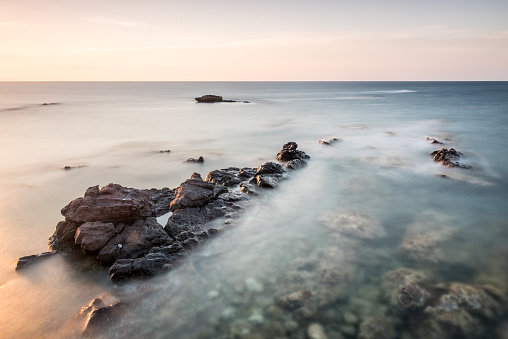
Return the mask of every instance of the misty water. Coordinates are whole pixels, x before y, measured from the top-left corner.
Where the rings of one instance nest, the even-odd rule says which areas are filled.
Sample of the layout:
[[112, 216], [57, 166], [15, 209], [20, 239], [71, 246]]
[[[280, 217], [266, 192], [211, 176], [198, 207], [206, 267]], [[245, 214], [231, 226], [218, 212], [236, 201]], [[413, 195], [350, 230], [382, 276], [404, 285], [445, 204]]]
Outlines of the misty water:
[[[58, 83], [0, 83], [0, 302], [0, 336], [12, 338], [79, 337], [82, 324], [74, 317], [93, 299], [107, 293], [136, 304], [116, 327], [112, 327], [105, 337], [174, 338], [306, 338], [311, 324], [319, 324], [329, 338], [366, 337], [362, 324], [372, 319], [390, 323], [393, 338], [427, 337], [405, 316], [401, 316], [386, 295], [386, 273], [402, 268], [418, 270], [432, 284], [457, 283], [495, 288], [494, 299], [508, 294], [508, 147], [508, 82], [142, 82]], [[153, 279], [118, 285], [109, 282], [107, 270], [99, 267], [83, 270], [57, 256], [18, 273], [14, 270], [18, 257], [47, 251], [47, 240], [61, 219], [60, 209], [72, 200], [83, 195], [87, 187], [115, 183], [134, 188], [175, 188], [195, 171], [204, 176], [212, 170], [229, 167], [255, 167], [274, 159], [282, 144], [294, 140], [311, 158], [307, 167], [294, 172], [278, 187], [253, 200], [236, 224], [192, 254], [187, 264]], [[508, 318], [504, 307], [493, 316], [473, 315], [474, 335], [505, 338]], [[304, 289], [314, 293], [313, 310], [306, 316], [280, 306], [279, 298]], [[461, 160], [473, 169], [449, 168], [432, 161], [431, 151], [450, 146], [465, 154]], [[207, 93], [245, 102], [200, 104], [192, 99]], [[415, 236], [432, 240], [415, 253], [405, 246]], [[181, 163], [186, 158], [204, 156], [204, 164]], [[331, 147], [317, 143], [317, 139], [339, 138]], [[432, 144], [426, 137], [438, 139], [443, 145]]]

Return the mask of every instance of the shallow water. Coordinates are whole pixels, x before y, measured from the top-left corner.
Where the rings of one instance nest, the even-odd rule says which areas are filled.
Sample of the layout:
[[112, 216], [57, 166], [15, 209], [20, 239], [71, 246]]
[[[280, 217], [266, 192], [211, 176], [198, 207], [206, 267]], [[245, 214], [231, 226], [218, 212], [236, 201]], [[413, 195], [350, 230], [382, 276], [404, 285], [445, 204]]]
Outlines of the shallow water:
[[[283, 143], [295, 140], [312, 158], [308, 167], [297, 172], [278, 189], [255, 201], [237, 226], [193, 255], [190, 263], [151, 282], [159, 292], [147, 296], [109, 337], [138, 333], [140, 337], [193, 338], [262, 336], [279, 331], [278, 337], [302, 337], [309, 322], [319, 322], [330, 337], [356, 337], [360, 322], [390, 307], [379, 295], [383, 273], [402, 267], [422, 269], [434, 283], [455, 282], [478, 284], [487, 282], [506, 289], [507, 202], [508, 83], [349, 82], [203, 83], [0, 83], [0, 239], [0, 328], [6, 337], [67, 337], [77, 334], [70, 319], [93, 298], [112, 290], [122, 293], [138, 285], [116, 288], [108, 282], [106, 272], [98, 268], [84, 272], [74, 271], [69, 263], [57, 257], [18, 274], [13, 270], [18, 257], [47, 251], [47, 239], [61, 217], [59, 210], [91, 186], [113, 182], [135, 188], [176, 187], [194, 171], [206, 175], [210, 170], [232, 166], [256, 166], [273, 159]], [[440, 260], [432, 263], [410, 260], [399, 249], [409, 230], [420, 226], [446, 234], [440, 241]], [[274, 301], [282, 294], [312, 288], [328, 298], [311, 320], [298, 321], [289, 313], [274, 309]], [[359, 213], [383, 230], [382, 235], [367, 239], [331, 229], [329, 220], [348, 213]], [[454, 147], [465, 154], [464, 162], [473, 166], [472, 170], [443, 167], [433, 162], [429, 153], [442, 147]], [[320, 283], [321, 266], [295, 272], [298, 260], [308, 258], [343, 271], [345, 276], [330, 285]], [[196, 104], [192, 98], [207, 93], [251, 103]], [[316, 139], [334, 137], [341, 139], [331, 147], [318, 144]], [[503, 320], [484, 323], [485, 333], [495, 332]], [[205, 164], [184, 164], [182, 160], [203, 155]], [[360, 321], [352, 325], [343, 321], [345, 313], [354, 314]], [[433, 137], [444, 142], [445, 146], [431, 144], [424, 138]], [[398, 336], [408, 335], [403, 325], [398, 327]], [[65, 166], [78, 167], [66, 172]]]

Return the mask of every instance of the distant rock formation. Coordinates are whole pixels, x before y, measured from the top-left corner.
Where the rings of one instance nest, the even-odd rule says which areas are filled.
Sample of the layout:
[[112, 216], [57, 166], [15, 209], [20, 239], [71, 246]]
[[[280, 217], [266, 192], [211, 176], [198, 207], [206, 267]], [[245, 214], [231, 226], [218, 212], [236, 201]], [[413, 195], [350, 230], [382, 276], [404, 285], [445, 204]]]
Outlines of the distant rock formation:
[[244, 101], [228, 100], [224, 100], [222, 96], [212, 95], [208, 94], [200, 97], [196, 97], [195, 100], [199, 103], [207, 103], [226, 102], [238, 102], [249, 103], [249, 101]]

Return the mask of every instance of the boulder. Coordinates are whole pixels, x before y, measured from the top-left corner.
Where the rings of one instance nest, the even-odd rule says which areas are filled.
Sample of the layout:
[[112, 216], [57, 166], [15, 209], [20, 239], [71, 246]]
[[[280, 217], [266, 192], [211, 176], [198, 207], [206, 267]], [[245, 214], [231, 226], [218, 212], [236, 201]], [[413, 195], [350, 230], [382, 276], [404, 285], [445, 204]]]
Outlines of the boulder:
[[171, 201], [175, 199], [175, 190], [165, 187], [161, 189], [154, 189], [156, 188], [142, 190], [147, 193], [148, 193], [151, 199], [155, 206], [156, 212], [157, 217], [164, 215], [170, 211], [170, 205]]
[[276, 156], [277, 160], [285, 162], [288, 161], [296, 159], [309, 159], [310, 157], [302, 151], [297, 150], [298, 145], [294, 142], [289, 142], [285, 144], [284, 144], [282, 149]]
[[287, 168], [295, 170], [299, 169], [307, 165], [307, 164], [304, 160], [300, 159], [295, 159], [286, 163], [286, 168]]
[[382, 287], [384, 291], [385, 297], [389, 300], [390, 304], [402, 310], [414, 310], [423, 308], [432, 295], [432, 289], [429, 283], [423, 273], [418, 271], [406, 268], [400, 268], [383, 274], [383, 282]]
[[208, 103], [223, 102], [223, 100], [222, 96], [213, 95], [207, 94], [209, 95], [204, 95], [200, 97], [196, 97], [195, 100], [200, 103]]
[[218, 185], [222, 185], [227, 187], [231, 187], [241, 183], [245, 179], [239, 178], [240, 170], [239, 168], [231, 167], [226, 169], [216, 170], [209, 172], [205, 178], [205, 181]]
[[204, 162], [204, 158], [201, 156], [198, 158], [188, 158], [188, 159], [183, 161], [183, 162], [190, 163], [202, 163]]
[[83, 333], [83, 337], [88, 338], [96, 338], [109, 332], [110, 327], [121, 319], [127, 311], [127, 304], [122, 301], [117, 301], [107, 306], [102, 306], [102, 302], [97, 302], [96, 299], [91, 303], [96, 303], [90, 308], [87, 320]]
[[97, 258], [102, 265], [109, 265], [119, 259], [128, 259], [137, 258], [146, 254], [155, 246], [162, 246], [169, 245], [174, 242], [165, 231], [160, 224], [158, 224], [155, 218], [148, 218], [144, 220], [139, 220], [129, 225], [118, 225], [117, 227], [123, 230], [108, 241], [99, 251]]
[[36, 255], [31, 255], [22, 257], [18, 259], [17, 265], [15, 269], [17, 271], [39, 262], [48, 258], [56, 254], [56, 250], [51, 252], [44, 252], [40, 254]]
[[182, 183], [176, 191], [175, 198], [170, 204], [170, 208], [173, 212], [179, 209], [186, 208], [201, 207], [212, 201], [215, 197], [214, 191], [215, 185], [209, 182], [204, 181], [198, 173], [194, 173], [191, 178]]
[[87, 222], [78, 227], [75, 236], [75, 244], [79, 245], [84, 251], [91, 252], [97, 252], [106, 245], [109, 240], [123, 229], [123, 223], [116, 226], [112, 223], [105, 223], [95, 221], [97, 222]]
[[187, 253], [184, 251], [179, 251], [174, 253], [166, 254], [162, 252], [150, 253], [144, 257], [132, 259], [119, 259], [113, 264], [109, 270], [111, 280], [115, 281], [119, 281], [134, 277], [148, 277], [156, 275], [164, 271], [168, 271], [176, 265], [180, 263], [187, 258]]
[[463, 164], [458, 161], [462, 154], [462, 153], [457, 151], [453, 148], [448, 149], [446, 148], [442, 148], [431, 153], [435, 162], [438, 162], [447, 167], [457, 167], [467, 169], [471, 169], [472, 167], [468, 165]]
[[127, 222], [154, 216], [156, 215], [155, 207], [149, 194], [141, 190], [131, 188], [127, 188], [117, 184], [109, 184], [101, 189], [97, 186], [89, 187], [85, 193], [84, 197], [78, 198], [74, 200], [62, 209], [61, 214], [65, 216], [66, 220], [77, 224], [99, 221], [104, 222]]

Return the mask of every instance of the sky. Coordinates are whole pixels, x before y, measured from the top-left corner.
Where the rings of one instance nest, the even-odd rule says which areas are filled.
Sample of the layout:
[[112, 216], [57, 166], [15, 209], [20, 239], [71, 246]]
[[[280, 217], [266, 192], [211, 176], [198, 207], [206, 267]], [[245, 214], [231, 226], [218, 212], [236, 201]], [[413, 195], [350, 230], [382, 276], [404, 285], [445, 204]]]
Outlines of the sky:
[[237, 0], [86, 0], [0, 0], [0, 81], [279, 81], [418, 80], [508, 80], [508, 0], [503, 0], [382, 0], [259, 0], [255, 1]]

